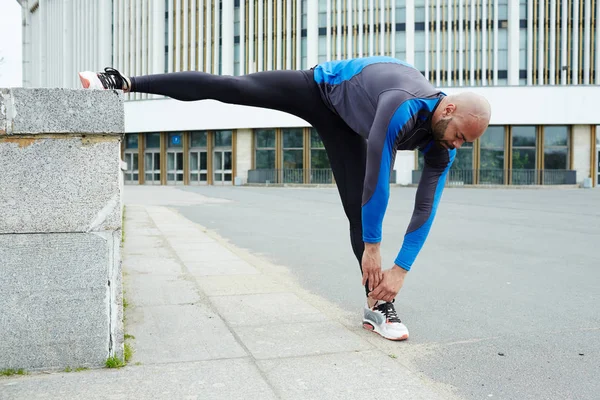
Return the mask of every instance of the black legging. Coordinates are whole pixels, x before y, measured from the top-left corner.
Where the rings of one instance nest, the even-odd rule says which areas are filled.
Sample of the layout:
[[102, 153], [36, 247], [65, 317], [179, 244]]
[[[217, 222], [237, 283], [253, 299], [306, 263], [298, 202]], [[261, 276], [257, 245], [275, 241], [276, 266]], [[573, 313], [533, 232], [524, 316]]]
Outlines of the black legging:
[[[326, 106], [320, 95], [319, 89], [313, 79], [313, 70], [279, 70], [254, 73], [242, 76], [223, 76], [193, 71], [131, 77], [131, 92], [137, 92], [164, 95], [181, 101], [191, 101], [211, 99], [227, 103], [279, 110], [296, 116], [306, 121], [316, 129], [322, 140], [329, 159], [344, 209], [350, 225], [350, 237], [353, 250], [360, 267], [364, 248], [362, 237], [361, 203], [366, 161], [366, 141], [349, 127], [343, 120]], [[368, 282], [365, 288], [368, 295]]]

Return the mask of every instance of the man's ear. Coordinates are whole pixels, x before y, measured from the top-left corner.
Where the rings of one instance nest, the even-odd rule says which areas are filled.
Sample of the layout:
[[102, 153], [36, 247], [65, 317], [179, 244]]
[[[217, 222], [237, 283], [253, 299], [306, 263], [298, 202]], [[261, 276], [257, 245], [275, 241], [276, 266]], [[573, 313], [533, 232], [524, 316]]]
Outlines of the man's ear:
[[450, 104], [447, 104], [444, 110], [444, 116], [448, 116], [452, 114], [456, 109], [456, 106], [452, 103], [448, 103]]

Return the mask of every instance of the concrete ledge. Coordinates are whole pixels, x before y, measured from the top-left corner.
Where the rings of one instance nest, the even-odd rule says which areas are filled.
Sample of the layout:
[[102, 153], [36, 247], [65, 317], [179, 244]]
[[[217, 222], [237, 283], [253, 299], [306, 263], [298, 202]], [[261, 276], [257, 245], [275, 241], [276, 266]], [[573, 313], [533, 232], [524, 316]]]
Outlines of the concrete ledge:
[[118, 91], [110, 90], [39, 89], [31, 88], [12, 88], [10, 89], [0, 89], [0, 135], [60, 133], [113, 134], [122, 134], [124, 130], [124, 109], [123, 98]]
[[120, 250], [120, 234], [90, 234], [34, 234], [0, 235], [0, 327], [0, 369], [9, 368], [63, 368], [67, 366], [95, 366], [102, 365], [111, 352], [111, 347], [118, 342], [118, 336], [122, 334], [122, 318], [111, 318], [111, 314], [119, 314], [116, 304], [121, 292], [120, 281], [112, 277], [120, 273], [120, 263], [113, 262]]
[[120, 139], [115, 136], [106, 136], [84, 137], [80, 135], [45, 135], [40, 137], [0, 136], [0, 164], [2, 170], [0, 180], [0, 233], [67, 232], [84, 232], [120, 229], [121, 221], [119, 177], [120, 173]]
[[58, 89], [0, 89], [0, 223], [0, 369], [62, 369], [66, 367], [102, 367], [109, 356], [123, 356], [121, 257], [122, 201], [123, 186], [120, 151], [124, 127], [124, 107], [120, 92]]

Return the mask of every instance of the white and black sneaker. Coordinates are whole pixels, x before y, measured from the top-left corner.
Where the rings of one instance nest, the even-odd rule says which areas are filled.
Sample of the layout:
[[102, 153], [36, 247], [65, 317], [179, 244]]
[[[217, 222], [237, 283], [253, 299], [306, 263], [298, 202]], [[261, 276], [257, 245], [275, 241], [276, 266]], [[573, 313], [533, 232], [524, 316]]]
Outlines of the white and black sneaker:
[[79, 72], [79, 77], [84, 89], [106, 89], [129, 90], [129, 82], [120, 72], [113, 68], [106, 67], [103, 72], [95, 72], [89, 71]]
[[365, 304], [363, 316], [363, 328], [377, 333], [387, 339], [392, 340], [399, 341], [408, 339], [409, 334], [406, 326], [401, 321], [397, 315], [395, 309], [394, 304], [389, 302], [379, 301], [371, 308], [366, 305]]

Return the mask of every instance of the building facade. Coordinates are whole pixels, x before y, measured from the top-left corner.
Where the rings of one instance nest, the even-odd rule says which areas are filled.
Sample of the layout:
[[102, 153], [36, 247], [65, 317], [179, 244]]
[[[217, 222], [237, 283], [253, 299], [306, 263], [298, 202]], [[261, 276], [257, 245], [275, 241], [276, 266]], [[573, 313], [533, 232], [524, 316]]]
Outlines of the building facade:
[[[486, 96], [492, 105], [492, 119], [488, 132], [475, 142], [460, 149], [449, 177], [449, 184], [533, 185], [581, 184], [597, 186], [600, 176], [600, 116], [594, 101], [600, 92], [600, 0], [146, 0], [19, 0], [23, 8], [23, 74], [25, 87], [79, 87], [77, 71], [115, 67], [127, 76], [193, 70], [228, 75], [239, 75], [275, 69], [307, 69], [323, 61], [381, 54], [405, 60], [421, 71], [434, 85], [449, 94], [468, 89]], [[327, 157], [317, 133], [308, 123], [291, 115], [275, 111], [225, 104], [216, 101], [184, 102], [146, 94], [128, 94], [125, 103], [126, 135], [123, 145], [123, 159], [128, 163], [127, 183], [152, 184], [333, 183]], [[417, 152], [399, 152], [394, 168], [393, 181], [402, 184], [418, 182], [422, 160]]]

